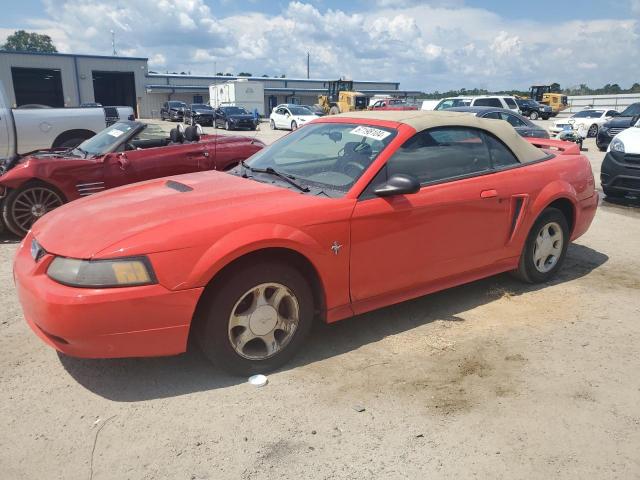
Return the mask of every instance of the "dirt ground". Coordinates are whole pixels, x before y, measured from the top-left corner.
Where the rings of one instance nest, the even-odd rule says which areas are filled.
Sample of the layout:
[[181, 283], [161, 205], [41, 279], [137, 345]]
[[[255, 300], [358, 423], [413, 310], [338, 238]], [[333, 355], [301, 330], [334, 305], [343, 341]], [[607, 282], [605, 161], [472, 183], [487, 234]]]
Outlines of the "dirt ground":
[[[0, 279], [2, 283], [0, 339], [0, 470], [2, 479], [415, 479], [419, 478], [486, 479], [640, 479], [640, 203], [615, 204], [604, 201], [589, 232], [568, 249], [568, 257], [559, 277], [548, 285], [526, 286], [504, 274], [327, 326], [318, 326], [303, 353], [282, 371], [270, 375], [267, 387], [257, 388], [212, 368], [197, 351], [171, 358], [92, 361], [61, 357], [34, 336], [23, 321], [11, 279], [11, 263], [17, 241], [4, 236], [0, 249]], [[602, 155], [589, 139], [586, 145], [597, 178]], [[282, 134], [267, 129], [257, 134], [269, 142]]]

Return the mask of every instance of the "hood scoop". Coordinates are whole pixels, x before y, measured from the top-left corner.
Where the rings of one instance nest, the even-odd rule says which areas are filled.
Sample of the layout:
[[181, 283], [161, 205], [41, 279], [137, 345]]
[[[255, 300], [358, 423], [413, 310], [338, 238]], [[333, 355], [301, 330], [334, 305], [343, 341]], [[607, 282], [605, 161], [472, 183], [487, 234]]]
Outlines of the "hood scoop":
[[167, 180], [165, 184], [165, 186], [172, 189], [182, 193], [191, 191], [194, 189], [193, 188], [185, 184], [172, 180]]

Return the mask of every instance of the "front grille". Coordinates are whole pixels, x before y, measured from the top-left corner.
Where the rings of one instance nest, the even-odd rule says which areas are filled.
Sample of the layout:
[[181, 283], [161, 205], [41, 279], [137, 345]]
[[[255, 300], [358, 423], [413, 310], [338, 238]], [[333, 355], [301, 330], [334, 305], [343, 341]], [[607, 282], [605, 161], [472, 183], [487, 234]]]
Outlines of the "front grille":
[[633, 178], [622, 178], [615, 182], [615, 186], [626, 188], [628, 189], [640, 191], [640, 178], [637, 179]]
[[97, 193], [105, 189], [105, 185], [104, 182], [90, 182], [88, 183], [78, 183], [76, 186], [78, 193], [82, 196], [87, 196], [92, 194]]
[[624, 156], [624, 160], [626, 163], [639, 164], [640, 164], [640, 154], [625, 154]]
[[619, 133], [626, 129], [627, 128], [620, 128], [614, 127], [616, 128], [610, 128], [608, 131], [608, 135], [611, 137], [613, 137]]

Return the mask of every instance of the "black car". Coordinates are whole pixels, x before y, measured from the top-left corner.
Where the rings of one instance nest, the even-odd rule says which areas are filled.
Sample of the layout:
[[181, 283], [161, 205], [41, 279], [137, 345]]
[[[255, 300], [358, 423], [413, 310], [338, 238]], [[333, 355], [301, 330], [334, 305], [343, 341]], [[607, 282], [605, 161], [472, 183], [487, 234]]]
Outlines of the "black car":
[[204, 104], [192, 104], [184, 111], [184, 122], [189, 124], [196, 123], [202, 125], [206, 125], [213, 126], [214, 110], [211, 106]]
[[505, 120], [514, 127], [514, 128], [522, 137], [549, 138], [548, 132], [544, 129], [538, 126], [525, 117], [510, 110], [492, 107], [455, 107], [447, 109], [447, 112], [466, 112], [474, 114], [478, 117], [484, 118]]
[[214, 127], [216, 128], [221, 127], [227, 130], [231, 130], [245, 128], [252, 130], [256, 130], [257, 122], [253, 114], [250, 113], [242, 107], [229, 106], [218, 107], [214, 112]]
[[164, 103], [160, 111], [160, 115], [162, 120], [176, 121], [184, 121], [184, 116], [185, 110], [188, 108], [186, 103], [181, 101], [169, 101]]
[[541, 104], [535, 100], [531, 99], [515, 99], [516, 103], [521, 111], [523, 115], [528, 117], [532, 120], [537, 120], [535, 119], [541, 118], [545, 120], [549, 119], [552, 115], [552, 108], [547, 105]]
[[635, 124], [640, 117], [640, 102], [630, 105], [617, 116], [601, 126], [596, 137], [596, 145], [600, 151], [606, 151], [612, 139], [619, 133]]

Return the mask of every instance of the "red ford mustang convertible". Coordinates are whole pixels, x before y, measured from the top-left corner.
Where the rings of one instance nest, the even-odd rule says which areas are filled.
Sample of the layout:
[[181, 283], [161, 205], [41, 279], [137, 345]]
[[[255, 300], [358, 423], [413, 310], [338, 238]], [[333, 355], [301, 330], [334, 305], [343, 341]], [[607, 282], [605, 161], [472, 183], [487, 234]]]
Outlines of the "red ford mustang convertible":
[[[190, 334], [208, 357], [222, 367], [240, 374], [272, 370], [287, 361], [303, 342], [314, 319], [331, 322], [501, 272], [513, 271], [526, 282], [545, 282], [560, 269], [569, 243], [587, 230], [595, 214], [598, 199], [589, 162], [571, 144], [547, 139], [524, 140], [508, 123], [447, 112], [398, 111], [350, 113], [318, 119], [267, 147], [228, 173], [214, 171], [149, 181], [109, 191], [65, 205], [38, 221], [17, 251], [14, 268], [17, 290], [28, 324], [41, 339], [65, 354], [82, 357], [121, 357], [172, 355], [185, 351]], [[544, 142], [547, 149], [538, 148], [530, 142]]]
[[195, 127], [190, 127], [185, 131], [174, 129], [169, 136], [158, 127], [139, 122], [118, 122], [72, 149], [57, 149], [35, 152], [18, 160], [5, 163], [0, 170], [0, 196], [4, 223], [15, 235], [24, 236], [36, 219], [66, 202], [111, 188], [140, 181], [167, 176], [213, 169], [224, 170], [231, 168], [263, 147], [262, 142], [245, 137], [199, 135]]

